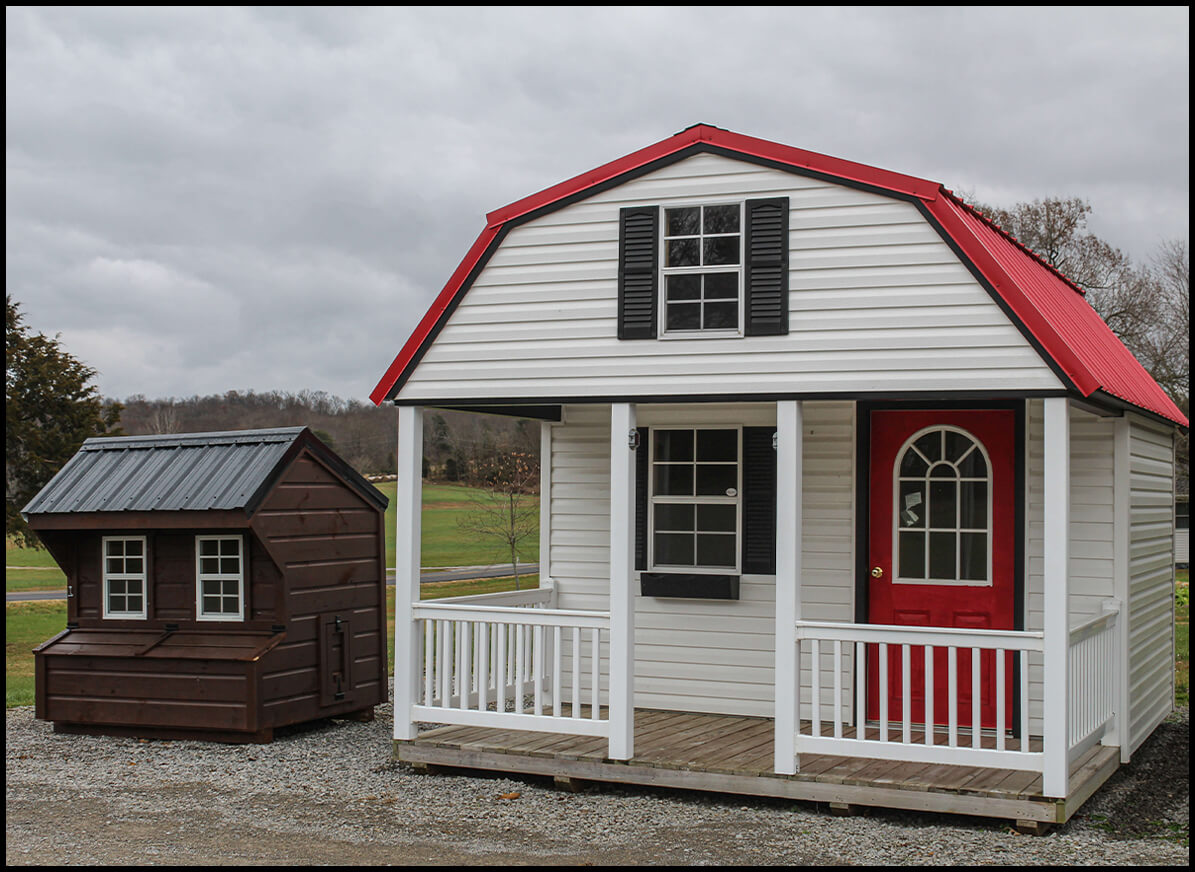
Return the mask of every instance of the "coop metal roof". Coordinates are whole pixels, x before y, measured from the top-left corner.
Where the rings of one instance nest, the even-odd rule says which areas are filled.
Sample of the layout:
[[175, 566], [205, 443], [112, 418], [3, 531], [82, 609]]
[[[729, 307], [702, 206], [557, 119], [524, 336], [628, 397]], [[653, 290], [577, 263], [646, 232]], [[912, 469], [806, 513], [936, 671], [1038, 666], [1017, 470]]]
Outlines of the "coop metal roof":
[[259, 430], [88, 439], [74, 456], [22, 511], [26, 515], [61, 513], [149, 511], [195, 511], [251, 509], [254, 496], [268, 483], [285, 455], [307, 429], [302, 426]]

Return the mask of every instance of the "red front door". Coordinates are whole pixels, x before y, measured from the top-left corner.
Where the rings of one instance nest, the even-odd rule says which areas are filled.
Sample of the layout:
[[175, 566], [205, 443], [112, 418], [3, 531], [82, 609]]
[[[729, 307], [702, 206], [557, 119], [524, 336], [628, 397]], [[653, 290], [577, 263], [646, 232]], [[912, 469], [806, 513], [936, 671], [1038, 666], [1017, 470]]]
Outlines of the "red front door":
[[[1015, 413], [1011, 410], [879, 410], [871, 412], [869, 556], [869, 623], [878, 624], [965, 628], [1014, 629], [1015, 576]], [[970, 651], [957, 651], [957, 724], [966, 727], [972, 723], [972, 693], [980, 693], [982, 727], [995, 727], [995, 653], [981, 653], [981, 687], [972, 688]], [[933, 661], [933, 721], [938, 724], [948, 723], [948, 650], [936, 649]], [[901, 720], [904, 703], [900, 645], [888, 646], [887, 688], [889, 721]], [[910, 706], [912, 722], [925, 723], [925, 657], [920, 648], [911, 649]], [[880, 678], [878, 646], [868, 646], [868, 718], [879, 718]], [[1006, 698], [1011, 700], [1013, 669], [1006, 669]]]

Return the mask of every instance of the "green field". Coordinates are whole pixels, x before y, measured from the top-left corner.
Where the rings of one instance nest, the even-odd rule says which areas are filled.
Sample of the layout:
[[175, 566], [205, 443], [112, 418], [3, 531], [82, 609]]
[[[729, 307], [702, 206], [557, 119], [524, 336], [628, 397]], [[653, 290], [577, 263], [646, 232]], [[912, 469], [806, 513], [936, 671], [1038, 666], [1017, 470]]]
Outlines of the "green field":
[[47, 550], [42, 549], [26, 548], [18, 546], [11, 539], [6, 541], [6, 591], [51, 590], [66, 588], [65, 577]]
[[[510, 562], [509, 553], [504, 544], [498, 541], [484, 541], [471, 534], [462, 534], [457, 522], [471, 510], [471, 500], [479, 499], [484, 492], [458, 485], [424, 485], [423, 494], [421, 562], [424, 567], [479, 565]], [[46, 550], [17, 547], [10, 539], [6, 544], [6, 592], [65, 589], [65, 577]], [[394, 538], [396, 514], [394, 504], [396, 485], [391, 481], [375, 485], [391, 500], [386, 515], [387, 567], [396, 566], [396, 552]], [[533, 536], [521, 547], [520, 562], [535, 562], [538, 558], [538, 536]], [[538, 497], [527, 497], [537, 509]]]
[[1189, 570], [1177, 570], [1176, 619], [1176, 637], [1175, 641], [1176, 655], [1176, 703], [1181, 706], [1189, 704]]
[[66, 623], [66, 604], [64, 600], [57, 601], [12, 603], [6, 605], [6, 707], [32, 704], [34, 696], [34, 658], [31, 652], [35, 646], [47, 640], [63, 630]]
[[[484, 492], [458, 485], [425, 484], [423, 490], [423, 502], [421, 548], [421, 565], [425, 567], [479, 565], [510, 562], [509, 552], [504, 543], [480, 541], [471, 534], [462, 534], [457, 521], [470, 511], [470, 500], [481, 498]], [[396, 566], [394, 535], [396, 521], [395, 498], [396, 482], [383, 482], [376, 485], [391, 500], [386, 515], [387, 543], [387, 566]], [[522, 545], [519, 561], [534, 562], [538, 560], [538, 536], [533, 535]], [[538, 507], [538, 497], [530, 496], [525, 498]]]

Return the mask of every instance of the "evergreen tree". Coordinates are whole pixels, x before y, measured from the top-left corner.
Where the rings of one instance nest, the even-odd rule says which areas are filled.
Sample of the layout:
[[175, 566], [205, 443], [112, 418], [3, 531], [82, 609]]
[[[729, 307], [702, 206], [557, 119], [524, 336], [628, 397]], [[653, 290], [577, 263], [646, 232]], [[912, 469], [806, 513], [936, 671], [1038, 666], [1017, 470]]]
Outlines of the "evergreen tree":
[[37, 542], [19, 512], [54, 475], [90, 436], [119, 434], [120, 404], [105, 404], [92, 382], [96, 372], [66, 352], [57, 337], [51, 338], [25, 327], [18, 305], [6, 294], [6, 534], [31, 545]]

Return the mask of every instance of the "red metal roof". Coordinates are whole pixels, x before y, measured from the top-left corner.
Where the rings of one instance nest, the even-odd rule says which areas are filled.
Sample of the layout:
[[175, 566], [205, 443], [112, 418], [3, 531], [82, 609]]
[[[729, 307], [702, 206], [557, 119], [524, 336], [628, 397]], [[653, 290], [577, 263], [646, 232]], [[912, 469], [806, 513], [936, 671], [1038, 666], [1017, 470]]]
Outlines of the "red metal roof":
[[689, 149], [740, 155], [886, 191], [919, 201], [962, 253], [990, 284], [1012, 314], [1065, 375], [1077, 392], [1086, 398], [1101, 390], [1127, 403], [1187, 427], [1188, 420], [1085, 300], [1081, 290], [1048, 264], [955, 197], [941, 184], [699, 124], [671, 137], [487, 214], [486, 226], [370, 395], [376, 404], [392, 397], [418, 360], [457, 296], [467, 290], [469, 277], [499, 240], [503, 227], [534, 212], [584, 194], [588, 189], [617, 183], [619, 177]]

